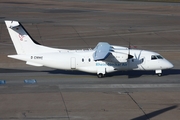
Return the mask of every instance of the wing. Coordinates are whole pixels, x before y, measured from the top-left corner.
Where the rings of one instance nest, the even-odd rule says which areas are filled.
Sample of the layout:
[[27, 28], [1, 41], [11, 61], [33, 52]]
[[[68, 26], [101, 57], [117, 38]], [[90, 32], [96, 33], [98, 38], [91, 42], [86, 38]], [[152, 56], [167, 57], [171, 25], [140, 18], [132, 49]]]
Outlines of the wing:
[[109, 44], [105, 42], [99, 42], [95, 48], [94, 51], [95, 49], [95, 51], [93, 55], [93, 57], [95, 61], [102, 60], [106, 59], [109, 55], [111, 50], [111, 48], [110, 44]]
[[107, 57], [111, 55], [111, 59], [112, 57], [114, 58], [113, 54], [115, 53], [118, 54], [123, 57], [124, 60], [131, 59], [133, 56], [127, 53], [123, 53], [119, 51], [123, 50], [127, 50], [128, 53], [128, 48], [124, 47], [113, 46], [106, 42], [99, 42], [95, 48], [94, 49], [95, 53], [94, 51], [93, 57], [95, 61], [104, 60], [104, 61], [108, 61], [110, 60], [105, 58], [109, 58]]

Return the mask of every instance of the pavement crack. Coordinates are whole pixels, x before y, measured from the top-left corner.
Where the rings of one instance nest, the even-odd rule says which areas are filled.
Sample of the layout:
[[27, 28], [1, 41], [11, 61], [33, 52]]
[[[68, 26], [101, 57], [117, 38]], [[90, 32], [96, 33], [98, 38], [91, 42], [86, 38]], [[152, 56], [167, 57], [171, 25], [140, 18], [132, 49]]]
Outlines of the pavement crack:
[[76, 30], [74, 26], [72, 26], [72, 27], [80, 38], [85, 44], [89, 47], [88, 43], [84, 40], [77, 30]]
[[22, 114], [26, 119], [26, 113], [24, 112]]
[[64, 99], [62, 92], [60, 90], [60, 94], [65, 107], [66, 115], [67, 113], [68, 120], [70, 120], [69, 113]]
[[127, 92], [127, 94], [133, 101], [139, 108], [143, 113], [147, 120], [151, 120], [148, 118], [148, 116], [141, 106], [137, 103], [135, 99]]
[[35, 25], [37, 29], [38, 33], [38, 34], [40, 37], [40, 39], [43, 45], [43, 42], [41, 34], [37, 25]]

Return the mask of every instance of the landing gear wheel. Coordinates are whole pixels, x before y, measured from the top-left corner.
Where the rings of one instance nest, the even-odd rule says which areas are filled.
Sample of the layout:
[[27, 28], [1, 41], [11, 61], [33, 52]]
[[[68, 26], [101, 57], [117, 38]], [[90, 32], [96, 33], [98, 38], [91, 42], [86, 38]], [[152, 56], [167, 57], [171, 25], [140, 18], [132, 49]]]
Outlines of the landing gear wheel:
[[160, 78], [162, 75], [162, 70], [155, 70], [155, 72]]
[[103, 78], [104, 76], [104, 74], [100, 73], [96, 75], [99, 77], [97, 78]]
[[159, 78], [160, 77], [163, 75], [160, 73], [157, 74]]

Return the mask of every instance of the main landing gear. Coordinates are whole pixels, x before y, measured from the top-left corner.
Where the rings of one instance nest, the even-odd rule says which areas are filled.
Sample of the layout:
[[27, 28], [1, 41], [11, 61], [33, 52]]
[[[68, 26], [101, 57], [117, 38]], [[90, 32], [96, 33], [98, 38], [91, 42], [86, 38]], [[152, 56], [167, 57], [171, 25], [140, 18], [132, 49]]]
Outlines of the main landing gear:
[[106, 72], [106, 68], [105, 68], [101, 67], [103, 68], [98, 68], [97, 71], [97, 77], [99, 78], [103, 78], [105, 76]]
[[97, 73], [98, 78], [103, 78], [105, 75], [103, 73], [99, 73], [98, 75]]

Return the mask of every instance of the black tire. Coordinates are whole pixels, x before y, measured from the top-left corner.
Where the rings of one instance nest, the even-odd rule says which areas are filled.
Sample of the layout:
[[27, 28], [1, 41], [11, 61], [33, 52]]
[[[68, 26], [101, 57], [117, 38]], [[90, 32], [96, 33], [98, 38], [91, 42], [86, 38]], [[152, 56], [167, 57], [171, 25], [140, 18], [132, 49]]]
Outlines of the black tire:
[[157, 74], [159, 78], [160, 77], [163, 75], [160, 73]]
[[103, 78], [104, 76], [104, 74], [100, 73], [96, 75], [99, 77], [97, 78]]

